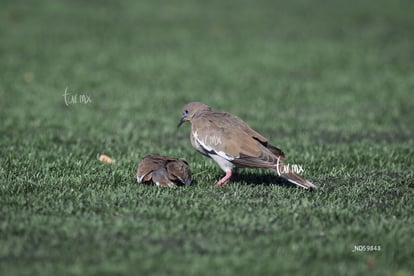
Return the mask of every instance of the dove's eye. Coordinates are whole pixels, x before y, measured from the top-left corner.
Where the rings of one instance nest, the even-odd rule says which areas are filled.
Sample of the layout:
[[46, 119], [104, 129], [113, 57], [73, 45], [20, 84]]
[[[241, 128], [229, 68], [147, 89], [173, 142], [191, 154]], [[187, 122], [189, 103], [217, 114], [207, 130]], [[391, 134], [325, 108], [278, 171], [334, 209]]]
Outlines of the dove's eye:
[[183, 116], [187, 116], [188, 114], [188, 110], [184, 110], [183, 112]]

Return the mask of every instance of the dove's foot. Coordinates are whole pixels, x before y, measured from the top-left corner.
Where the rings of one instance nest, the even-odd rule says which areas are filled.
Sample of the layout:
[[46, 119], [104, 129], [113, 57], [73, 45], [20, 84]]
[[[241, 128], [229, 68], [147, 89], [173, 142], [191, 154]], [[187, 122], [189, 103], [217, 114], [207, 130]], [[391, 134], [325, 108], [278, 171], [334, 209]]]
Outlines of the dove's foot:
[[217, 182], [217, 186], [221, 186], [227, 182], [229, 181], [232, 176], [232, 171], [227, 171], [225, 176]]

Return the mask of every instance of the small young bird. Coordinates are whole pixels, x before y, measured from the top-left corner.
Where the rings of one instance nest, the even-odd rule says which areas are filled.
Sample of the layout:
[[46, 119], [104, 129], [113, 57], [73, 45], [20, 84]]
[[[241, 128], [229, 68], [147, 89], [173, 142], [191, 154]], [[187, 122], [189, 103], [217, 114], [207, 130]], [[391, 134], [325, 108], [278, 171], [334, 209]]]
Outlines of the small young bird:
[[163, 156], [156, 154], [148, 154], [142, 158], [138, 165], [137, 172], [137, 183], [153, 181], [157, 186], [172, 187], [178, 185], [191, 185], [191, 171], [187, 162], [183, 159], [172, 157]]
[[232, 176], [233, 170], [237, 167], [268, 168], [286, 179], [290, 182], [306, 189], [312, 188], [316, 188], [316, 186], [298, 174], [289, 166], [284, 164], [285, 155], [282, 150], [270, 144], [267, 139], [257, 132], [249, 127], [245, 122], [238, 117], [226, 112], [213, 110], [208, 106], [200, 102], [191, 102], [183, 107], [182, 112], [182, 116], [177, 127], [179, 127], [185, 122], [191, 122], [191, 133], [190, 138], [192, 146], [200, 153], [214, 160], [226, 174], [223, 178], [218, 181], [216, 185], [220, 186], [227, 182]]

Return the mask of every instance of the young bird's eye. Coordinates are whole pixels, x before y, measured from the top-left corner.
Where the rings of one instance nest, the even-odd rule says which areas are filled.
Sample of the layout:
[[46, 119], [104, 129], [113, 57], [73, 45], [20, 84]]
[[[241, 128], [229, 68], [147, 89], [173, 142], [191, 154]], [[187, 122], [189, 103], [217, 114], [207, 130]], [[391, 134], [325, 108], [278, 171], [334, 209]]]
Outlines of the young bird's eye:
[[183, 116], [187, 116], [188, 114], [188, 110], [184, 110], [183, 112]]

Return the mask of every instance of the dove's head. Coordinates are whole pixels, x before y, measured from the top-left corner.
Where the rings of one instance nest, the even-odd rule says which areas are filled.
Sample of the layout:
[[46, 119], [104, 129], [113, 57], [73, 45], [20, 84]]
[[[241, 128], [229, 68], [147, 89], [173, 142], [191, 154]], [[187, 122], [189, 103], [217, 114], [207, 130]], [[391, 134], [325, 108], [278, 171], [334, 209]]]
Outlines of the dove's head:
[[191, 123], [191, 119], [198, 113], [204, 111], [208, 111], [212, 109], [208, 106], [200, 102], [192, 102], [190, 103], [189, 103], [182, 108], [182, 116], [179, 122], [177, 127], [179, 127], [185, 122], [190, 121]]

